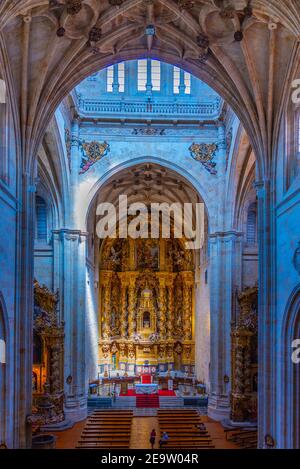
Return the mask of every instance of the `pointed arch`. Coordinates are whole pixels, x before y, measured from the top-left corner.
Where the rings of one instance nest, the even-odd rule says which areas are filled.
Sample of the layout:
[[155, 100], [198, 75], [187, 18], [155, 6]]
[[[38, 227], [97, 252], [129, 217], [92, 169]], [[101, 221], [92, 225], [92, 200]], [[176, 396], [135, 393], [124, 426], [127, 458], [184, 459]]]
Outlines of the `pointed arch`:
[[280, 447], [291, 449], [300, 449], [300, 364], [293, 363], [292, 357], [294, 340], [300, 339], [300, 283], [292, 293], [286, 307], [282, 330], [282, 372], [281, 379], [282, 385], [281, 402], [282, 416], [281, 429], [282, 441], [278, 442]]

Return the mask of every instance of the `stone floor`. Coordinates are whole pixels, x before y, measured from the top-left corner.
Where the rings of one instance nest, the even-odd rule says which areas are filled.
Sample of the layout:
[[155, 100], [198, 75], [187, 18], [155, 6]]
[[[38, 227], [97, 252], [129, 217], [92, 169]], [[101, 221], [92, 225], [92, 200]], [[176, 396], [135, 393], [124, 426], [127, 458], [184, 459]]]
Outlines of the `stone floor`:
[[50, 433], [56, 436], [56, 449], [75, 449], [75, 447], [80, 438], [81, 434], [86, 422], [86, 420], [82, 420], [84, 421], [77, 423], [70, 429], [60, 432], [52, 432]]
[[203, 422], [204, 422], [208, 432], [213, 440], [213, 444], [215, 445], [215, 449], [238, 449], [237, 445], [230, 441], [226, 441], [226, 435], [222, 426], [219, 422], [214, 421], [208, 417], [206, 416], [202, 416], [201, 418]]
[[150, 441], [150, 434], [153, 428], [155, 430], [157, 435], [155, 444], [154, 449], [159, 447], [158, 443], [159, 437], [159, 426], [157, 417], [134, 417], [132, 421], [131, 434], [130, 449], [151, 449]]
[[[130, 449], [150, 449], [150, 445], [149, 441], [151, 432], [153, 428], [156, 430], [157, 435], [159, 435], [159, 426], [157, 417], [133, 417], [131, 434]], [[212, 439], [216, 449], [237, 449], [237, 445], [227, 440], [223, 428], [220, 423], [212, 420], [208, 417], [202, 415], [202, 419]], [[74, 425], [74, 428], [61, 432], [50, 432], [56, 436], [56, 449], [74, 449], [79, 439], [85, 424], [85, 420]], [[156, 440], [155, 448], [158, 448], [158, 436]]]

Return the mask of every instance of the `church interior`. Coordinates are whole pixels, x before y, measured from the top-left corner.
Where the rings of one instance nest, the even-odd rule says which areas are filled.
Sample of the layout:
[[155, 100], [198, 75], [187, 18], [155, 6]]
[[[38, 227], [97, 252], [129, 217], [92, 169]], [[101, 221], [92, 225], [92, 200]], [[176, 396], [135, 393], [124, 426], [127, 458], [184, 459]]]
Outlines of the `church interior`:
[[[300, 449], [299, 357], [300, 323], [300, 192], [300, 0], [3, 0], [0, 5], [0, 380], [0, 449], [72, 449], [149, 449], [149, 434], [155, 428], [157, 444], [179, 449]], [[126, 207], [147, 207], [146, 221], [156, 235], [150, 236], [137, 235], [99, 237], [100, 207], [119, 207], [126, 198]], [[187, 231], [179, 237], [175, 206], [204, 206], [201, 245], [191, 248]], [[152, 220], [150, 206], [171, 207], [168, 237], [162, 215]], [[134, 224], [133, 211], [125, 219], [115, 218], [111, 230], [118, 233]], [[199, 219], [193, 213], [184, 221], [194, 227]], [[169, 434], [169, 441], [160, 443], [163, 433]]]

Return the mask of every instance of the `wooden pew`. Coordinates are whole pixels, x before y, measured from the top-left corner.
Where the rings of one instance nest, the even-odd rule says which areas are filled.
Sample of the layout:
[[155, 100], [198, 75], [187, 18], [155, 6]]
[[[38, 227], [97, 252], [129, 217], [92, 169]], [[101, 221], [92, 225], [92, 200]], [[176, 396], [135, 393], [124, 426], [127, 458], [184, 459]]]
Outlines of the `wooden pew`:
[[161, 432], [166, 432], [169, 437], [167, 444], [163, 445], [162, 448], [171, 448], [194, 449], [198, 448], [205, 449], [210, 449], [214, 448], [213, 441], [206, 429], [200, 430], [197, 426], [202, 422], [201, 418], [196, 410], [184, 410], [178, 409], [177, 411], [171, 412], [168, 410], [158, 410], [158, 418]]
[[83, 430], [79, 441], [76, 448], [81, 449], [109, 449], [107, 448], [122, 449], [129, 448], [130, 443], [131, 425], [133, 413], [132, 411], [114, 411], [116, 410], [109, 411], [107, 410], [103, 411], [97, 408], [89, 417]]

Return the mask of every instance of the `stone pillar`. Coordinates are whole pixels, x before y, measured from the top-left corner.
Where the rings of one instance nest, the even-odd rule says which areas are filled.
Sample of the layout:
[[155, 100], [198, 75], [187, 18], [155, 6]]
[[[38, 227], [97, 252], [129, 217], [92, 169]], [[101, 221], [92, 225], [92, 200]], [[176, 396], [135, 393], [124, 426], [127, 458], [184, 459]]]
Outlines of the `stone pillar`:
[[151, 97], [152, 95], [152, 84], [151, 67], [151, 60], [149, 57], [147, 60], [147, 77], [146, 88], [146, 92], [147, 96]]
[[276, 257], [274, 251], [276, 244], [273, 221], [273, 216], [272, 207], [274, 194], [272, 193], [270, 181], [266, 180], [255, 183], [258, 200], [258, 234], [259, 256], [259, 274], [258, 297], [258, 354], [259, 358], [258, 375], [259, 386], [258, 387], [258, 448], [265, 448], [265, 435], [270, 435], [277, 441], [281, 441], [283, 432], [282, 427], [278, 426], [278, 434], [275, 433], [276, 428], [275, 424], [277, 416], [276, 412], [279, 407], [281, 400], [280, 392], [276, 395], [276, 388], [274, 384], [278, 375], [278, 364], [274, 355], [275, 351], [278, 346], [275, 326], [276, 322], [276, 277]]
[[65, 349], [64, 372], [65, 400], [65, 410], [66, 418], [75, 421], [79, 421], [86, 417], [87, 411], [87, 397], [88, 385], [85, 374], [85, 332], [86, 280], [86, 242], [87, 234], [78, 230], [62, 229], [53, 232], [56, 254], [60, 260], [60, 284], [61, 312], [62, 318], [65, 322]]
[[113, 93], [116, 94], [119, 92], [119, 71], [118, 64], [114, 64], [113, 67], [113, 83], [112, 85]]
[[216, 159], [219, 162], [223, 162], [224, 166], [224, 170], [225, 170], [226, 162], [226, 141], [225, 126], [223, 122], [220, 122], [218, 128], [218, 147]]
[[[13, 424], [12, 438], [6, 439], [13, 448], [31, 448], [31, 426], [26, 417], [32, 413], [32, 381], [33, 313], [33, 267], [34, 257], [33, 258], [34, 247], [35, 193], [36, 189], [33, 178], [26, 172], [22, 179], [22, 198], [19, 202], [21, 209], [18, 215], [17, 223], [18, 225], [17, 237], [18, 247], [16, 265], [17, 284], [19, 289], [19, 295], [16, 295], [16, 315], [13, 326], [15, 333], [15, 344], [16, 354], [14, 360], [14, 367], [18, 371], [12, 379], [10, 390], [12, 396], [13, 404], [10, 410], [12, 414]], [[11, 366], [7, 362], [6, 366]], [[13, 358], [13, 352], [10, 356]], [[9, 232], [5, 235], [9, 236]]]
[[186, 87], [185, 82], [185, 74], [184, 70], [180, 69], [180, 77], [179, 90], [179, 94], [181, 95], [185, 95], [185, 91]]
[[230, 399], [231, 385], [230, 381], [231, 371], [231, 326], [232, 312], [234, 308], [234, 293], [237, 287], [241, 289], [242, 234], [233, 231], [210, 234], [210, 277], [211, 337], [210, 385], [210, 390], [208, 410], [208, 415], [215, 420], [221, 420], [230, 416]]

